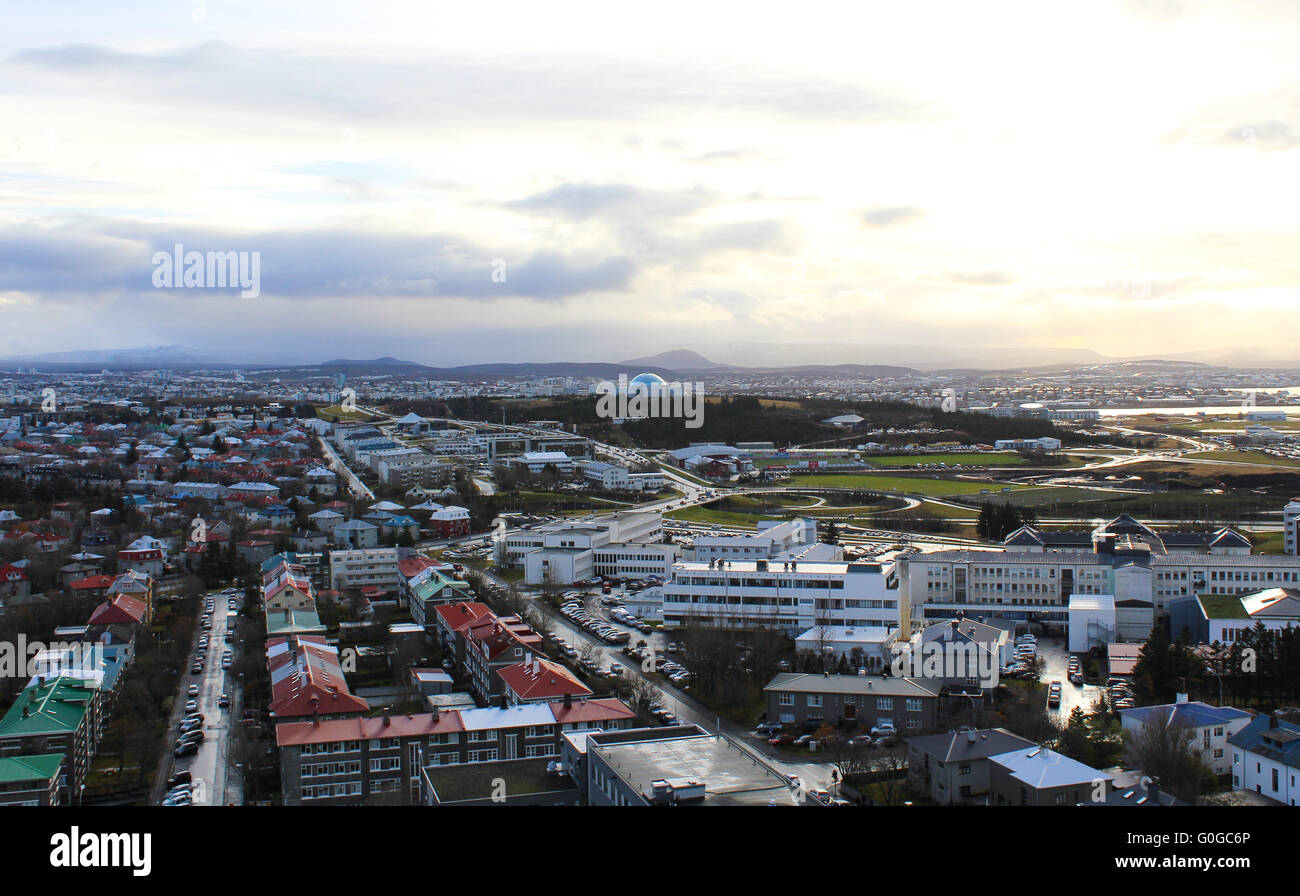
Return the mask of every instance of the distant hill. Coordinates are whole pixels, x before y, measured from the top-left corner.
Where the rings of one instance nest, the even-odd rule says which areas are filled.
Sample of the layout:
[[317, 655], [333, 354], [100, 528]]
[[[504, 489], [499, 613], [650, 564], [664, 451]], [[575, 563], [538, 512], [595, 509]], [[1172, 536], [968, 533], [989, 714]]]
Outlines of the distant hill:
[[671, 370], [710, 370], [727, 368], [732, 365], [719, 364], [708, 359], [695, 351], [687, 349], [675, 349], [647, 357], [627, 360], [618, 363], [622, 365], [665, 368]]

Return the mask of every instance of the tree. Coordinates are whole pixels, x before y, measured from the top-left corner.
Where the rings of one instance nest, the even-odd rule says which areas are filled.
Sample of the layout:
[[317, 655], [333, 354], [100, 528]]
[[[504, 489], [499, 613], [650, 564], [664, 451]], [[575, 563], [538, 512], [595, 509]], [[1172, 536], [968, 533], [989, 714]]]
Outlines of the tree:
[[1127, 767], [1139, 769], [1159, 783], [1164, 790], [1189, 803], [1195, 803], [1203, 791], [1205, 779], [1210, 773], [1203, 763], [1198, 750], [1194, 746], [1194, 729], [1185, 725], [1171, 724], [1173, 712], [1170, 707], [1158, 707], [1151, 712], [1143, 725], [1134, 732], [1125, 732], [1124, 761]]
[[829, 545], [838, 545], [840, 542], [839, 528], [833, 520], [827, 526], [823, 532], [821, 538], [822, 542]]

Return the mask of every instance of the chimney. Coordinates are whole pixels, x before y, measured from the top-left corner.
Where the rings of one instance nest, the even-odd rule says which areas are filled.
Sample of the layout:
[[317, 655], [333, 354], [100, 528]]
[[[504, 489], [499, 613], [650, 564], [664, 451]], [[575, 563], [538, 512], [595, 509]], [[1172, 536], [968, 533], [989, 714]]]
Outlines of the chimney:
[[571, 709], [573, 704], [572, 695], [568, 693], [564, 694], [563, 704], [565, 709], [567, 710]]
[[977, 730], [973, 727], [969, 729], [968, 736], [968, 741], [973, 744], [977, 742]]
[[954, 640], [958, 633], [959, 624], [959, 620], [955, 619], [950, 621], [951, 633]]
[[1175, 704], [1186, 704], [1188, 701], [1188, 693], [1180, 692], [1176, 693]]
[[382, 723], [384, 727], [389, 727], [391, 724], [391, 719], [389, 715], [385, 714], [382, 719]]
[[1269, 716], [1269, 720], [1268, 729], [1278, 729], [1278, 720], [1276, 714], [1274, 714]]

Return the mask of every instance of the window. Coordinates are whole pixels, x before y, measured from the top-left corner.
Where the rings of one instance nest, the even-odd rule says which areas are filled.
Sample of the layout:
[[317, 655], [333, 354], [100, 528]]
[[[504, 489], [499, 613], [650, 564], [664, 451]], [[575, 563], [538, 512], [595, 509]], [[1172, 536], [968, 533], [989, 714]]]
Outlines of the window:
[[877, 710], [892, 711], [893, 707], [893, 698], [887, 697], [877, 698], [876, 705]]
[[823, 704], [821, 695], [807, 695], [807, 707], [821, 707]]
[[794, 695], [790, 693], [780, 693], [778, 696], [778, 704], [782, 706], [794, 706]]

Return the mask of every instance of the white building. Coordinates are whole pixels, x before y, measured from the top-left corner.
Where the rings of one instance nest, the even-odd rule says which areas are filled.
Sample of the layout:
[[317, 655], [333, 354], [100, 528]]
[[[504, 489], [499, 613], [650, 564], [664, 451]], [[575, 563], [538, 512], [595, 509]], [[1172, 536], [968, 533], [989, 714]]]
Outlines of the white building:
[[401, 590], [404, 582], [400, 572], [398, 557], [398, 549], [394, 547], [332, 551], [329, 556], [330, 564], [330, 587], [334, 590], [342, 590], [346, 588], [366, 588], [375, 587], [396, 592]]
[[1282, 805], [1293, 806], [1300, 805], [1300, 725], [1278, 719], [1277, 715], [1260, 714], [1229, 739], [1232, 761], [1233, 789], [1257, 793]]
[[695, 538], [691, 550], [691, 559], [698, 561], [720, 560], [789, 559], [785, 556], [817, 542], [817, 521], [811, 518], [780, 521], [764, 521], [759, 523], [757, 532], [753, 535], [700, 535]]
[[558, 473], [565, 474], [571, 473], [574, 468], [573, 459], [567, 454], [561, 451], [545, 451], [543, 452], [525, 452], [517, 458], [512, 459], [512, 464], [524, 466], [532, 473], [540, 473], [549, 466], [554, 468]]
[[[1035, 621], [1062, 627], [1068, 623], [1068, 602], [1072, 595], [1113, 595], [1120, 629], [1126, 617], [1137, 621], [1149, 608], [1156, 618], [1164, 618], [1174, 601], [1200, 594], [1242, 594], [1271, 587], [1300, 587], [1300, 556], [1243, 554], [1239, 536], [1231, 530], [1206, 533], [1155, 533], [1124, 516], [1093, 532], [1091, 548], [1061, 540], [1058, 548], [1051, 539], [1075, 533], [1013, 533], [1003, 550], [952, 550], [917, 554], [899, 559], [899, 577], [904, 598], [917, 618], [941, 619], [962, 612], [1006, 620]], [[1033, 539], [1038, 537], [1048, 540], [1047, 547]]]
[[795, 635], [819, 625], [858, 627], [899, 628], [902, 622], [899, 591], [892, 587], [892, 566], [865, 562], [843, 563], [760, 560], [745, 561], [687, 561], [674, 564], [671, 580], [660, 589], [663, 596], [663, 621], [668, 628], [693, 624], [718, 627], [775, 627]]
[[1162, 725], [1181, 730], [1190, 738], [1192, 747], [1198, 752], [1203, 763], [1216, 775], [1225, 776], [1233, 769], [1228, 740], [1248, 725], [1252, 718], [1250, 713], [1230, 707], [1217, 707], [1198, 701], [1188, 701], [1181, 695], [1182, 699], [1175, 704], [1155, 705], [1120, 710], [1123, 731], [1130, 736], [1137, 736], [1149, 725]]
[[531, 584], [567, 584], [596, 575], [641, 577], [652, 575], [667, 578], [680, 552], [675, 545], [663, 543], [662, 515], [658, 513], [631, 511], [593, 518], [557, 521], [533, 528], [510, 530], [497, 546], [497, 563], [512, 568], [525, 568], [525, 582]]

